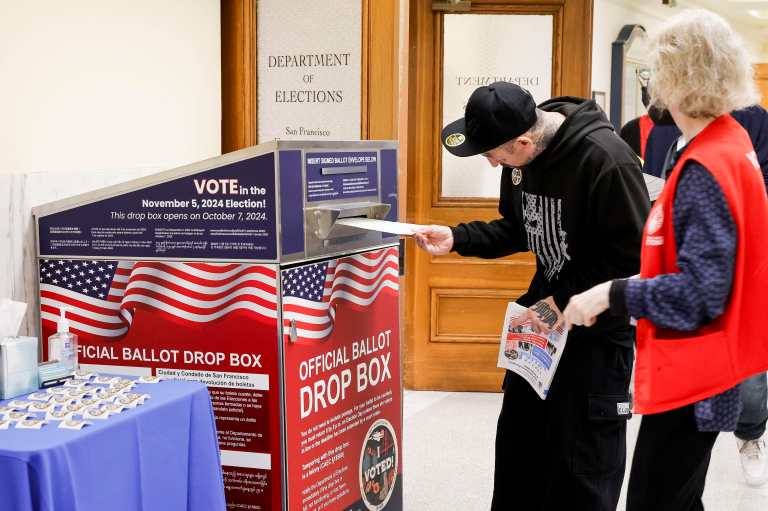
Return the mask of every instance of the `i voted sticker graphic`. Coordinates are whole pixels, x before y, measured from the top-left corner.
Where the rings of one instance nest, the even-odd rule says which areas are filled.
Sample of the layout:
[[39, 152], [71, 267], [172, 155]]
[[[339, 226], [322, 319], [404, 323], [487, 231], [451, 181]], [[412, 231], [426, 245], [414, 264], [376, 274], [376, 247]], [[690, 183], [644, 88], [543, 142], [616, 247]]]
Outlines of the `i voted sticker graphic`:
[[392, 425], [387, 420], [381, 419], [374, 423], [368, 431], [363, 443], [360, 460], [360, 488], [363, 502], [369, 511], [380, 511], [386, 506], [394, 490], [397, 477], [398, 461], [397, 439]]

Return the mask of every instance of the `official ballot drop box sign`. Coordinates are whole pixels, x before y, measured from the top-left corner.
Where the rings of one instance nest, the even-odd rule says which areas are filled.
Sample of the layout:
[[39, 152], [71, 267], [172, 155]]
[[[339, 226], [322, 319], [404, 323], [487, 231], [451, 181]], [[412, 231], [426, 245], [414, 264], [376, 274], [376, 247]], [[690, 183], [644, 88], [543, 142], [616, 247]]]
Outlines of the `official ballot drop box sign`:
[[35, 208], [42, 340], [54, 332], [61, 307], [68, 307], [72, 330], [80, 336], [80, 360], [83, 370], [129, 374], [149, 374], [203, 382], [209, 387], [217, 425], [228, 507], [249, 510], [402, 510], [402, 395], [398, 300], [398, 240], [394, 236], [336, 224], [338, 218], [361, 217], [396, 220], [397, 146], [392, 142], [320, 142], [276, 141]]

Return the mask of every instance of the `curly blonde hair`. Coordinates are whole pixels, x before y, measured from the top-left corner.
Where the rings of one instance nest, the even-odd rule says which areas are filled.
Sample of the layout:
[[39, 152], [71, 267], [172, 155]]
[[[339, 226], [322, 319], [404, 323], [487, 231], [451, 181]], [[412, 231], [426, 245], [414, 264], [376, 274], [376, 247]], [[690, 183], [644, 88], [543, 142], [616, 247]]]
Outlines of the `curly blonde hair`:
[[695, 118], [714, 117], [758, 103], [759, 97], [754, 79], [754, 71], [742, 40], [723, 18], [707, 10], [698, 9], [684, 11], [668, 20], [650, 42], [652, 76], [650, 86], [651, 102], [664, 108], [671, 104], [677, 105], [681, 112]]

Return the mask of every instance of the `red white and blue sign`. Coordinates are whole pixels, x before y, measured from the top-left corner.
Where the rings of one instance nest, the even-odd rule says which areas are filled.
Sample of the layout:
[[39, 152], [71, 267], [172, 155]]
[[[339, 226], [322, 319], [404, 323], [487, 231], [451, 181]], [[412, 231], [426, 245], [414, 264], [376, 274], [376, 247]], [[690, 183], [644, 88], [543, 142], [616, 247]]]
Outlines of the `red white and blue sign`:
[[54, 333], [61, 308], [67, 307], [71, 330], [79, 336], [79, 364], [117, 373], [129, 371], [199, 381], [208, 385], [215, 414], [228, 506], [258, 506], [262, 509], [281, 509], [282, 489], [280, 417], [281, 413], [277, 297], [277, 266], [259, 264], [101, 260], [41, 259], [39, 264], [40, 284], [40, 308], [43, 340]]
[[41, 217], [39, 221], [39, 255], [52, 257], [81, 256], [104, 259], [111, 257], [210, 259], [243, 259], [272, 260], [277, 257], [275, 188], [275, 153], [270, 153], [205, 171]]
[[285, 358], [286, 445], [287, 449], [288, 507], [289, 511], [350, 510], [402, 511], [402, 464], [397, 457], [402, 450], [399, 318], [398, 247], [389, 247], [283, 270], [281, 274], [283, 293], [283, 338]]

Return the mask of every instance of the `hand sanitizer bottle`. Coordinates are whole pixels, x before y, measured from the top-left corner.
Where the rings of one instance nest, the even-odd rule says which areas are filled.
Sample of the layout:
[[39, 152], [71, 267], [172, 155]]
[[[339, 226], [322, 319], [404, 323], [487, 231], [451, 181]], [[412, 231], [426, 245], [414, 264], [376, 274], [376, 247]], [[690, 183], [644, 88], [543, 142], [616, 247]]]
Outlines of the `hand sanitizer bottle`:
[[57, 324], [57, 332], [49, 337], [48, 342], [48, 356], [49, 360], [58, 360], [66, 368], [74, 372], [79, 369], [78, 358], [78, 339], [76, 334], [69, 332], [69, 322], [66, 318], [66, 312], [70, 307], [60, 307], [60, 318]]

